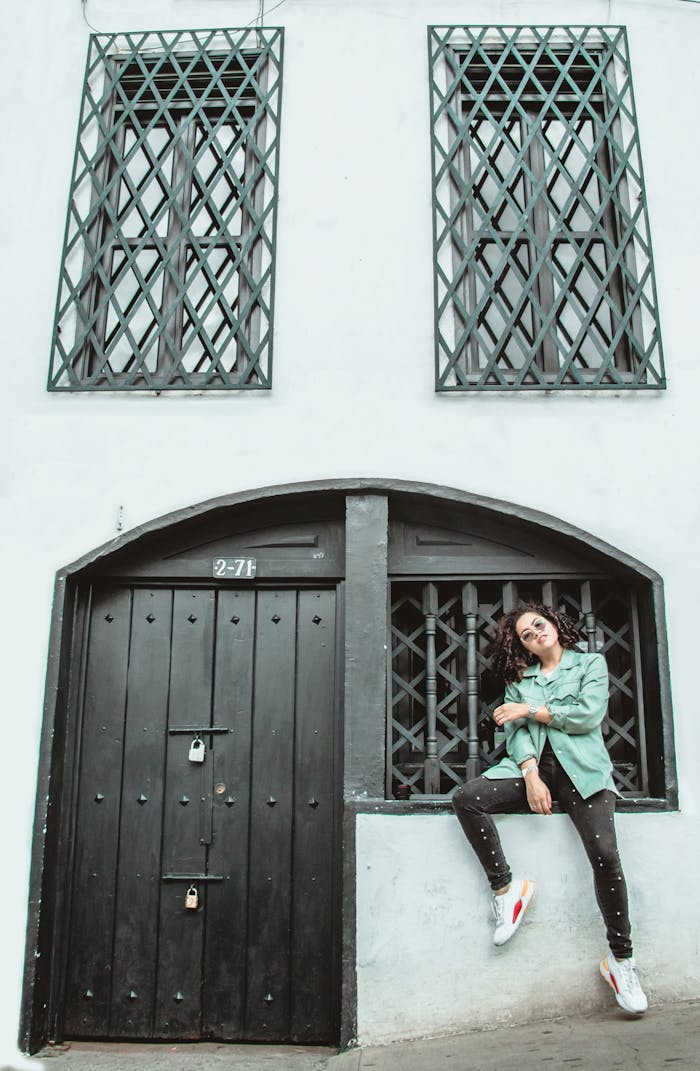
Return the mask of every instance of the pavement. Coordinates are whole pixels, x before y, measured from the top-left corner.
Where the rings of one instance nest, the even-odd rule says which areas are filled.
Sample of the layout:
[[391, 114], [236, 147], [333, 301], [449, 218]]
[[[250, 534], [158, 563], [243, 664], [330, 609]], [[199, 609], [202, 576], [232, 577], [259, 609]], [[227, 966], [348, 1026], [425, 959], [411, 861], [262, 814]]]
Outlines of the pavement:
[[651, 1007], [645, 1017], [627, 1018], [615, 1008], [579, 1017], [568, 1017], [435, 1038], [351, 1049], [340, 1053], [335, 1050], [294, 1046], [247, 1045], [212, 1043], [182, 1044], [70, 1043], [45, 1049], [34, 1059], [47, 1071], [416, 1071], [584, 1071], [700, 1071], [700, 1000]]

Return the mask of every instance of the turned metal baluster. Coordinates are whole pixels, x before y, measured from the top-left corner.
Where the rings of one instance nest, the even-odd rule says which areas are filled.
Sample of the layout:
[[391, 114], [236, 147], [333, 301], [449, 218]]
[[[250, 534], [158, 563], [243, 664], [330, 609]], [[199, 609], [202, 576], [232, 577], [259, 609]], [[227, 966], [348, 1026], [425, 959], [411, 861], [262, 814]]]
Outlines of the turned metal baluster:
[[581, 585], [581, 607], [584, 618], [588, 653], [595, 653], [597, 649], [596, 637], [597, 627], [596, 618], [592, 608], [591, 584], [590, 581], [583, 581]]
[[437, 678], [436, 637], [438, 606], [437, 586], [428, 582], [423, 589], [423, 609], [425, 620], [426, 644], [426, 682], [425, 686], [426, 706], [425, 754], [424, 765], [425, 794], [438, 794], [440, 785], [439, 763], [437, 749]]
[[476, 584], [467, 581], [462, 587], [462, 602], [466, 623], [466, 641], [467, 651], [466, 684], [468, 728], [467, 742], [466, 777], [468, 779], [478, 776], [480, 772], [480, 765], [478, 753], [478, 703], [479, 683], [477, 659], [478, 594]]
[[505, 581], [502, 585], [502, 606], [504, 614], [509, 612], [515, 608], [518, 598], [517, 584], [513, 581]]
[[542, 603], [547, 606], [557, 609], [557, 587], [556, 582], [550, 580], [543, 582], [542, 589]]

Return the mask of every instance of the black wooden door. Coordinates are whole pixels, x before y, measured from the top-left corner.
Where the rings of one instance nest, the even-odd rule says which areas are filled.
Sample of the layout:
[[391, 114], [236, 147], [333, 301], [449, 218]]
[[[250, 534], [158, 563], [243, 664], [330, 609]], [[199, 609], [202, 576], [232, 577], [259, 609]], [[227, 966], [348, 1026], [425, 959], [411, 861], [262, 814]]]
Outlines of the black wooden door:
[[[334, 588], [152, 589], [116, 586], [92, 590], [85, 658], [64, 1015], [64, 1036], [295, 1041], [331, 1043], [337, 1040], [339, 972], [338, 939], [338, 731], [336, 723], [336, 593]], [[191, 761], [190, 751], [197, 735], [204, 744], [204, 762]], [[184, 906], [190, 889], [197, 894], [196, 910]]]

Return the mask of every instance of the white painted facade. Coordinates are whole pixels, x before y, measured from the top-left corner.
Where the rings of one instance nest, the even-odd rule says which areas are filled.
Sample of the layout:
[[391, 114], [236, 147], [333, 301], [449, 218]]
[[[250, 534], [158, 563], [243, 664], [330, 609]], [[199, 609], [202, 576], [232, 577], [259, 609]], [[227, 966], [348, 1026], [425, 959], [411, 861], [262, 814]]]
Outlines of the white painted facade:
[[[689, 908], [688, 888], [698, 880], [700, 734], [692, 676], [697, 643], [698, 407], [700, 392], [696, 319], [700, 255], [698, 75], [700, 4], [682, 0], [478, 2], [474, 0], [291, 0], [267, 6], [266, 24], [285, 27], [272, 391], [182, 395], [48, 394], [45, 388], [64, 226], [90, 23], [100, 31], [242, 26], [255, 21], [259, 0], [61, 0], [51, 5], [27, 0], [5, 11], [0, 78], [6, 114], [0, 269], [4, 312], [2, 526], [4, 585], [5, 773], [1, 780], [3, 825], [3, 954], [0, 964], [0, 1063], [16, 1057], [34, 797], [54, 575], [60, 567], [150, 519], [210, 498], [258, 486], [371, 476], [441, 484], [541, 511], [584, 529], [656, 570], [664, 579], [681, 811], [619, 816], [619, 837], [630, 890], [635, 941], [651, 1003], [700, 996], [700, 920]], [[427, 24], [625, 24], [628, 30], [669, 388], [662, 392], [437, 395], [434, 390], [432, 253]], [[515, 946], [495, 951], [490, 942], [487, 886], [451, 815], [364, 815], [357, 819], [357, 943], [358, 1041], [368, 1043], [536, 1018], [599, 1005], [610, 999], [595, 971], [605, 941], [585, 859], [566, 817], [503, 819], [505, 847], [540, 881], [539, 899]], [[522, 480], [522, 460], [530, 461], [530, 478]]]

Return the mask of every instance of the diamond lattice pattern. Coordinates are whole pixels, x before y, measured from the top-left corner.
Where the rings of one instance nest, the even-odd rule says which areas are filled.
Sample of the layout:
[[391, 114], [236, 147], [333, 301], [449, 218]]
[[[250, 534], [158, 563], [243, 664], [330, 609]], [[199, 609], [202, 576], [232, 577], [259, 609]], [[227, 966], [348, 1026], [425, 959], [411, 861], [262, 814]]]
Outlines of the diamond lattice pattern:
[[489, 389], [664, 387], [664, 380], [650, 240], [625, 32], [620, 28], [434, 28], [430, 30], [435, 244], [437, 384], [438, 390]]
[[93, 36], [89, 57], [72, 188], [49, 387], [58, 390], [269, 387], [270, 374], [278, 125], [281, 70], [281, 30]]

